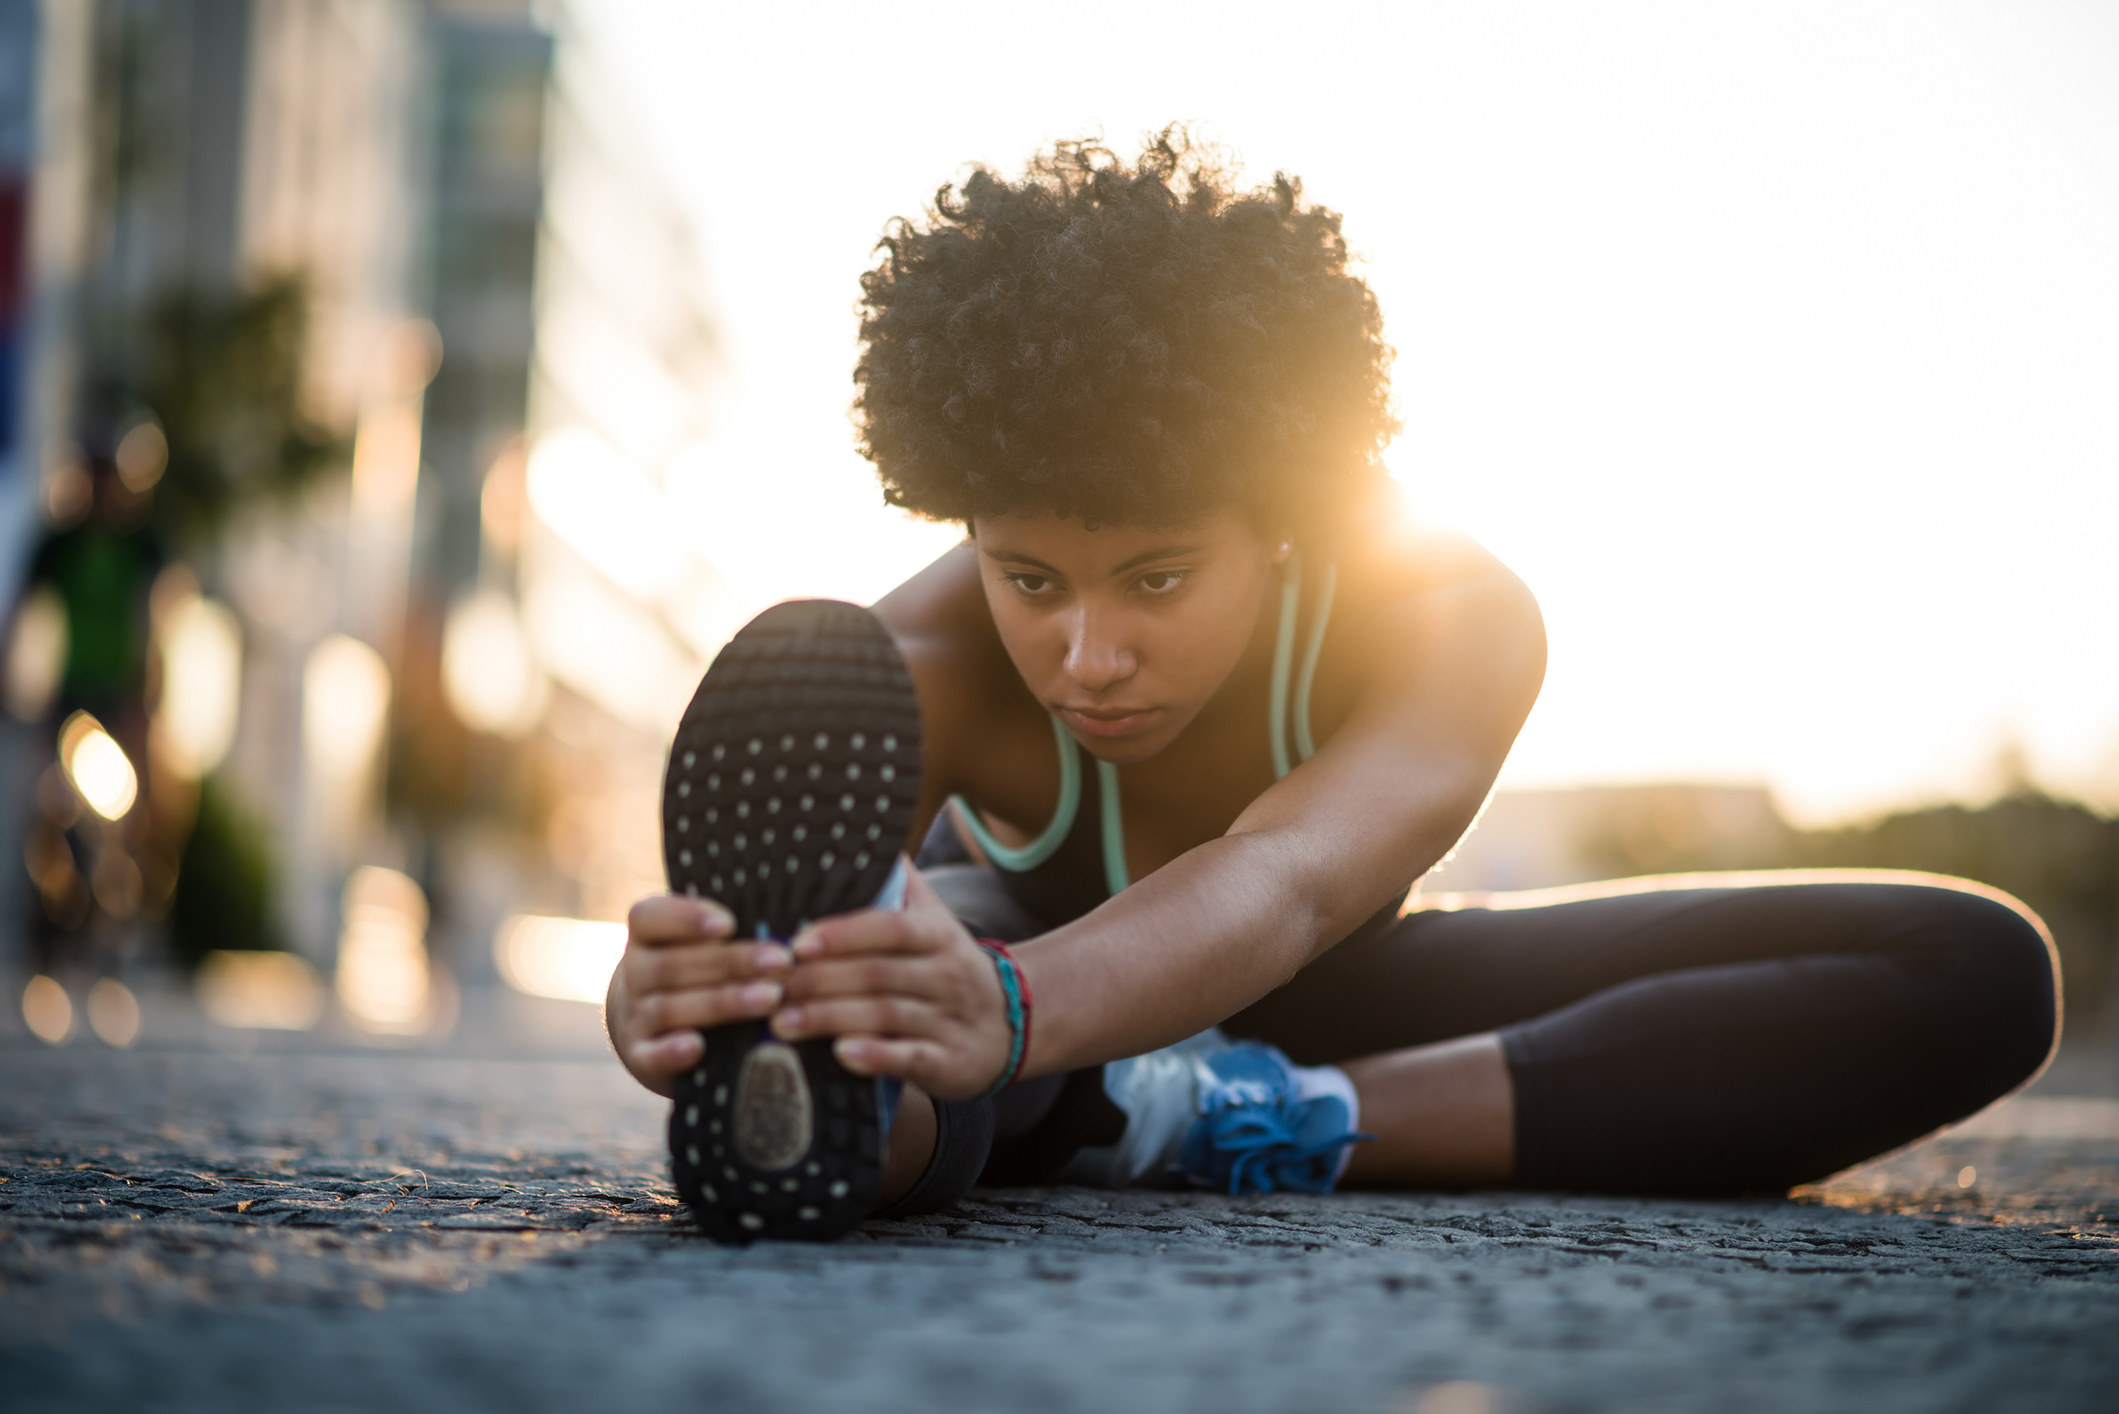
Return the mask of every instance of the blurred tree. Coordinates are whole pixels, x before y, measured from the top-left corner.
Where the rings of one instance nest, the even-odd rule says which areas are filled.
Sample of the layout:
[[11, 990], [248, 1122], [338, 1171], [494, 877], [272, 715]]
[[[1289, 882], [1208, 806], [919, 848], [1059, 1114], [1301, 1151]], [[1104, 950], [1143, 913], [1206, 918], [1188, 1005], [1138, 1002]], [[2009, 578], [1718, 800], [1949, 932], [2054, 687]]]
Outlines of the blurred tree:
[[[146, 644], [147, 604], [165, 544], [208, 580], [231, 517], [246, 505], [285, 497], [350, 467], [350, 445], [311, 416], [303, 401], [309, 313], [305, 281], [289, 274], [241, 289], [179, 288], [154, 302], [143, 318], [113, 315], [98, 341], [82, 429], [85, 518], [56, 524], [34, 567], [64, 591], [69, 631], [68, 684], [77, 676], [74, 659], [101, 664], [110, 683], [93, 702], [62, 692], [60, 706], [87, 705], [116, 733], [135, 762], [147, 763], [152, 670]], [[267, 836], [219, 781], [208, 780], [194, 793], [156, 769], [142, 769], [142, 802], [128, 846], [149, 877], [175, 879], [165, 920], [172, 957], [188, 968], [213, 948], [274, 948], [286, 945], [275, 913], [275, 865]]]
[[281, 276], [249, 289], [220, 293], [184, 289], [161, 300], [150, 321], [147, 355], [125, 393], [152, 412], [167, 442], [167, 463], [154, 492], [157, 517], [180, 547], [203, 549], [211, 544], [235, 509], [250, 501], [289, 494], [349, 464], [350, 445], [312, 418], [302, 403], [308, 309], [305, 284], [298, 276]]
[[201, 782], [195, 820], [181, 854], [174, 893], [166, 920], [171, 957], [186, 969], [195, 968], [210, 950], [282, 949], [286, 946], [275, 906], [275, 866], [267, 835], [215, 777]]

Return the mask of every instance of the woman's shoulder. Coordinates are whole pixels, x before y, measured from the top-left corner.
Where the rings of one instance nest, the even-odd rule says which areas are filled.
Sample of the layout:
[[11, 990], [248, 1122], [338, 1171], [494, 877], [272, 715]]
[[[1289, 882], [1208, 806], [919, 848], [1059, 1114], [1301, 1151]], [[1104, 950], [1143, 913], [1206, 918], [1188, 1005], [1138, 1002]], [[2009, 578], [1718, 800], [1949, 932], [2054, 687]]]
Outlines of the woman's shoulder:
[[1340, 593], [1349, 604], [1379, 609], [1440, 590], [1487, 580], [1521, 581], [1490, 551], [1463, 531], [1402, 508], [1371, 518], [1348, 530], [1330, 548]]
[[1042, 713], [1023, 686], [996, 631], [985, 598], [975, 553], [968, 541], [951, 549], [878, 601], [872, 608], [892, 635], [914, 678], [932, 745], [943, 748], [976, 742], [990, 743], [999, 730], [1021, 718], [1041, 742], [1050, 736]]
[[968, 540], [952, 548], [877, 601], [872, 610], [887, 627], [917, 678], [924, 673], [941, 673], [962, 686], [973, 685], [996, 658], [1007, 660], [984, 599], [975, 552]]
[[1363, 525], [1332, 547], [1335, 581], [1329, 623], [1314, 681], [1317, 739], [1322, 740], [1350, 718], [1358, 702], [1398, 700], [1410, 711], [1430, 712], [1435, 702], [1465, 692], [1484, 700], [1521, 702], [1526, 712], [1543, 678], [1545, 645], [1542, 614], [1529, 588], [1492, 552], [1460, 530], [1408, 513]]

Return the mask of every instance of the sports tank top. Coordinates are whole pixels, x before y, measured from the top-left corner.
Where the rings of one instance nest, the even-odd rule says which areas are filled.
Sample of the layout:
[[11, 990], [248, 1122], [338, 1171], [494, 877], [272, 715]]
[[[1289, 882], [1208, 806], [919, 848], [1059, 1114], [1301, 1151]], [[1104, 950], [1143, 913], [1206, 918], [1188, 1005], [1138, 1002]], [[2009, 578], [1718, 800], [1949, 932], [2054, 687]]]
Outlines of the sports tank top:
[[[1056, 718], [1052, 718], [1060, 771], [1059, 798], [1052, 818], [1035, 840], [1016, 848], [997, 839], [969, 803], [955, 796], [948, 802], [958, 828], [973, 839], [994, 867], [1005, 890], [1032, 915], [1052, 927], [1081, 916], [1128, 886], [1118, 768], [1091, 756]], [[1277, 780], [1316, 752], [1310, 716], [1311, 690], [1336, 591], [1336, 566], [1328, 564], [1322, 574], [1299, 669], [1296, 664], [1296, 632], [1303, 580], [1299, 552], [1283, 568], [1268, 704], [1270, 747]]]

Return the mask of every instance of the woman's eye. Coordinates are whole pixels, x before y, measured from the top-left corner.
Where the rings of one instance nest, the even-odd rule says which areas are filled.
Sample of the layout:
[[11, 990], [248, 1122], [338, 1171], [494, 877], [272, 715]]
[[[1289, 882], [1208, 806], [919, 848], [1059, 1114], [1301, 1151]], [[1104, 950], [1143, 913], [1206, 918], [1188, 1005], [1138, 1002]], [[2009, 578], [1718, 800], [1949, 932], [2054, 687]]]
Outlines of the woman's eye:
[[1139, 582], [1143, 588], [1152, 594], [1164, 594], [1172, 591], [1182, 583], [1185, 577], [1181, 571], [1156, 571], [1142, 576]]
[[1048, 588], [1051, 582], [1047, 577], [1035, 574], [1019, 573], [1011, 573], [1007, 577], [1018, 589], [1031, 594], [1039, 594]]

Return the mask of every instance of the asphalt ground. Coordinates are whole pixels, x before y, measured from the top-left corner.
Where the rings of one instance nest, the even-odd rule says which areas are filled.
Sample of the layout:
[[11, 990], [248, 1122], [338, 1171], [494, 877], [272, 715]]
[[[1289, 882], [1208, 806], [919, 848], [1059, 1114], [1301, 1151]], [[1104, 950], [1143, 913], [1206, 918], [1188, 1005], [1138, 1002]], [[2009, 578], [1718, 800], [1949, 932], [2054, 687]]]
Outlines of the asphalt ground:
[[1507, 1192], [1250, 1198], [1058, 1189], [980, 1192], [958, 1209], [918, 1221], [870, 1224], [839, 1244], [720, 1248], [701, 1240], [671, 1194], [659, 1146], [663, 1107], [586, 1046], [563, 1058], [376, 1050], [317, 1036], [236, 1053], [199, 1043], [48, 1047], [0, 1037], [0, 1393], [9, 1413], [65, 1409], [720, 1410], [1357, 1411], [1374, 1414], [1603, 1410], [2119, 1410], [2119, 1100], [2033, 1093], [1902, 1154], [1783, 1200], [1672, 1202]]

